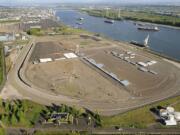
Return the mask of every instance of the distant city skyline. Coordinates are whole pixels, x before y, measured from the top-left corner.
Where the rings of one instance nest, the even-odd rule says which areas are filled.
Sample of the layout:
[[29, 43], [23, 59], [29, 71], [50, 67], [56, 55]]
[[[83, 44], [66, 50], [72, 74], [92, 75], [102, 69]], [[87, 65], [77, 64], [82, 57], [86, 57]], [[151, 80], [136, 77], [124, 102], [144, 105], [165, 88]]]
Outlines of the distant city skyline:
[[31, 4], [36, 3], [110, 3], [119, 4], [117, 3], [121, 4], [119, 3], [130, 4], [139, 4], [137, 3], [142, 4], [172, 4], [176, 5], [176, 3], [179, 3], [178, 6], [180, 3], [180, 0], [0, 0], [0, 4], [20, 4], [27, 3]]
[[173, 3], [173, 2], [175, 3], [180, 2], [180, 0], [0, 0], [0, 3], [18, 3], [16, 2], [23, 3], [67, 3], [65, 2], [70, 3], [68, 2], [75, 3], [97, 3], [101, 2], [104, 3], [102, 2], [109, 3], [139, 3], [137, 2], [142, 3], [164, 3], [168, 2], [169, 3]]

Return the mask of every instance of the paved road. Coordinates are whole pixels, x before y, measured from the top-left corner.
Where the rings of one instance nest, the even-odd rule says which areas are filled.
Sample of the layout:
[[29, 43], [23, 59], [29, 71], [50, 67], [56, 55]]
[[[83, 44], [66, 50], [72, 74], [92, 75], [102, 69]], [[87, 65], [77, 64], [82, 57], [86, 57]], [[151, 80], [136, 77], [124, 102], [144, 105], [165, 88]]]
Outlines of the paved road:
[[61, 132], [65, 131], [63, 132], [74, 131], [86, 131], [90, 134], [102, 134], [100, 135], [109, 134], [109, 135], [116, 134], [147, 134], [160, 135], [164, 134], [173, 135], [179, 135], [180, 133], [180, 129], [172, 129], [174, 128], [168, 129], [136, 129], [130, 128], [122, 129], [124, 128], [117, 130], [117, 129], [99, 128], [93, 128], [89, 127], [89, 128], [73, 127], [69, 127], [70, 126], [66, 127], [62, 127], [46, 128], [8, 128], [6, 129], [7, 133], [8, 134], [12, 134], [17, 135], [14, 133], [22, 133], [22, 131], [27, 132], [25, 133], [32, 134], [36, 132], [34, 131], [42, 131], [44, 132], [49, 131], [47, 132], [54, 131], [63, 133]]

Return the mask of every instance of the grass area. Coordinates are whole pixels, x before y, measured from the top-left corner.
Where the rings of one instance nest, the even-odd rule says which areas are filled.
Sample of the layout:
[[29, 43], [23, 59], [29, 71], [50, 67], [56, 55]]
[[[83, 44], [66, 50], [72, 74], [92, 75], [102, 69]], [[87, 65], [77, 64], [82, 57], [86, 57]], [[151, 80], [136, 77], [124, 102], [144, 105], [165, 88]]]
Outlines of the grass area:
[[6, 134], [5, 129], [1, 128], [0, 129], [0, 135], [5, 135]]
[[6, 70], [6, 75], [10, 70], [11, 68], [13, 63], [12, 62], [9, 56], [5, 58]]
[[28, 30], [27, 33], [29, 35], [39, 36], [43, 36], [45, 33], [42, 29], [38, 28], [32, 28]]
[[157, 103], [150, 105], [148, 105], [138, 109], [130, 111], [126, 113], [113, 116], [109, 117], [102, 117], [102, 126], [105, 127], [119, 126], [124, 127], [144, 128], [145, 128], [154, 123], [155, 123], [155, 117], [151, 114], [150, 109], [150, 108], [158, 106], [164, 106], [162, 107], [172, 106], [174, 107], [176, 111], [180, 111], [180, 95], [179, 97], [173, 98]]
[[[100, 116], [97, 114], [87, 110], [81, 108], [71, 107], [62, 104], [61, 106], [54, 105], [50, 106], [46, 106], [42, 105], [26, 100], [20, 100], [6, 101], [0, 100], [0, 117], [1, 125], [3, 125], [5, 127], [10, 127], [8, 126], [17, 127], [34, 127], [37, 122], [40, 123], [44, 121], [42, 121], [40, 122], [39, 119], [42, 118], [46, 119], [46, 121], [50, 119], [51, 119], [51, 114], [63, 113], [67, 113], [69, 114], [69, 118], [67, 122], [72, 125], [73, 119], [77, 121], [77, 119], [82, 118], [86, 119], [90, 116], [95, 124], [97, 125], [95, 126], [100, 126]], [[55, 120], [55, 123], [53, 122], [55, 125], [56, 121]]]
[[14, 43], [17, 45], [24, 45], [29, 43], [29, 40], [16, 40]]
[[31, 102], [27, 100], [19, 101], [21, 100], [11, 101], [7, 101], [5, 102], [1, 100], [0, 103], [0, 120], [2, 121], [3, 125], [8, 126], [21, 127], [29, 127], [33, 126], [40, 114], [40, 113], [45, 107], [35, 103]]
[[79, 43], [81, 44], [80, 45], [81, 47], [89, 45], [89, 42], [85, 41], [83, 41]]
[[180, 18], [172, 16], [163, 15], [159, 15], [152, 12], [144, 11], [134, 11], [122, 10], [120, 13], [120, 15], [118, 15], [119, 13], [119, 11], [115, 10], [110, 10], [109, 9], [108, 14], [106, 10], [82, 10], [84, 11], [88, 13], [88, 14], [92, 16], [103, 17], [116, 20], [126, 19], [128, 20], [132, 20], [146, 22], [161, 24], [175, 26], [180, 27]]
[[20, 22], [20, 20], [1, 20], [0, 23], [16, 23]]
[[62, 25], [64, 26], [61, 26], [57, 28], [54, 29], [54, 33], [55, 32], [59, 34], [66, 35], [79, 34], [81, 34], [83, 31], [83, 33], [86, 32], [87, 34], [87, 31], [81, 29], [77, 29], [70, 27], [66, 26]]
[[[69, 26], [62, 25], [62, 26], [54, 28], [52, 33], [54, 33], [50, 35], [54, 35], [57, 34], [66, 35], [79, 34], [86, 33], [90, 33], [82, 29], [69, 27]], [[43, 30], [39, 28], [31, 28], [33, 29], [29, 29], [27, 32], [28, 35], [41, 36], [42, 36], [48, 33], [46, 30]], [[26, 42], [25, 40], [24, 42]]]
[[[44, 117], [45, 119], [49, 119], [52, 113], [63, 113], [65, 112], [70, 114], [75, 121], [79, 118], [83, 118], [88, 119], [90, 115], [92, 120], [96, 125], [96, 126], [109, 127], [114, 127], [116, 126], [128, 128], [146, 128], [150, 125], [154, 124], [156, 122], [154, 117], [150, 110], [152, 108], [159, 106], [165, 107], [170, 106], [174, 107], [176, 111], [180, 111], [180, 96], [177, 97], [173, 98], [163, 101], [142, 107], [143, 108], [136, 109], [125, 113], [107, 117], [108, 116], [101, 116], [88, 110], [85, 110], [81, 108], [71, 107], [64, 105], [59, 106], [55, 105], [47, 107], [48, 106], [40, 105], [39, 104], [26, 100], [22, 100], [6, 101], [0, 100], [0, 121], [1, 121], [0, 125], [3, 127], [10, 127], [8, 126], [17, 127], [33, 127], [40, 117]], [[49, 132], [42, 131], [38, 131], [37, 130], [36, 135], [47, 135], [51, 134], [52, 135], [61, 134], [59, 131]], [[82, 134], [78, 132], [74, 133], [68, 132], [64, 134]], [[0, 129], [0, 134], [5, 131]], [[86, 133], [87, 132], [83, 132], [83, 134]], [[63, 134], [65, 133], [63, 132], [61, 133]]]

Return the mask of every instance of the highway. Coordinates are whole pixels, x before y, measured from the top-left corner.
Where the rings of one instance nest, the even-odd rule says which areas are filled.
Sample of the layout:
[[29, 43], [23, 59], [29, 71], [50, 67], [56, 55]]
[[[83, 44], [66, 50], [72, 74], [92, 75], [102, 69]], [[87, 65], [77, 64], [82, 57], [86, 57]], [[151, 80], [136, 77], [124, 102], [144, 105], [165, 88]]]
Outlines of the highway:
[[122, 128], [118, 129], [112, 128], [111, 129], [107, 128], [96, 128], [98, 129], [91, 127], [87, 128], [76, 126], [57, 126], [53, 127], [47, 127], [29, 128], [13, 128], [11, 127], [6, 129], [6, 132], [9, 134], [18, 133], [18, 131], [23, 130], [27, 132], [27, 134], [32, 134], [36, 132], [37, 131], [41, 131], [50, 133], [51, 131], [56, 132], [62, 133], [63, 132], [77, 131], [82, 132], [80, 131], [85, 131], [89, 134], [102, 134], [100, 135], [110, 134], [108, 135], [117, 134], [115, 135], [120, 134], [126, 135], [133, 134], [141, 134], [158, 135], [166, 134], [171, 135], [179, 135], [180, 131], [180, 129], [176, 128], [169, 128], [163, 129], [165, 128], [159, 129], [153, 129], [149, 128], [145, 129], [129, 128]]

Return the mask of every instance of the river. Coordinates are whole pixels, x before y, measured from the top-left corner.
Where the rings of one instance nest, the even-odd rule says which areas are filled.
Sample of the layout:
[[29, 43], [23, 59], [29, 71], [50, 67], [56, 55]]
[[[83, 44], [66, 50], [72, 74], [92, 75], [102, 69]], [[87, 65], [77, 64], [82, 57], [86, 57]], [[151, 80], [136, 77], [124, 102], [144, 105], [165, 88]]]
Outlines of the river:
[[83, 23], [80, 27], [91, 32], [99, 33], [109, 37], [115, 40], [124, 41], [128, 42], [134, 40], [142, 43], [149, 33], [150, 38], [149, 39], [149, 45], [150, 49], [154, 51], [175, 59], [180, 60], [180, 29], [176, 29], [168, 27], [158, 26], [160, 30], [160, 31], [156, 32], [150, 31], [142, 31], [138, 30], [136, 25], [134, 25], [133, 21], [117, 21], [113, 24], [104, 23], [105, 18], [94, 17], [87, 14], [83, 13], [73, 10], [59, 10], [56, 12], [56, 16], [60, 17], [60, 19], [64, 24], [72, 26], [77, 26], [76, 21], [77, 23], [77, 18], [83, 17], [84, 18]]

